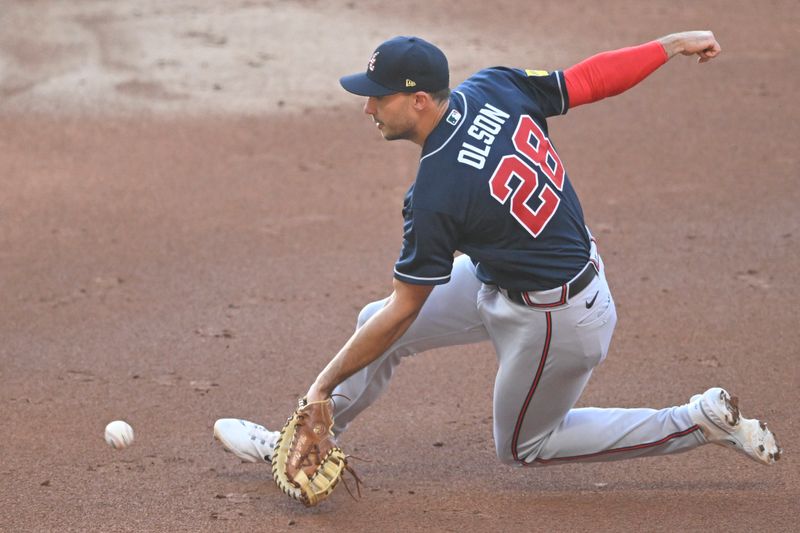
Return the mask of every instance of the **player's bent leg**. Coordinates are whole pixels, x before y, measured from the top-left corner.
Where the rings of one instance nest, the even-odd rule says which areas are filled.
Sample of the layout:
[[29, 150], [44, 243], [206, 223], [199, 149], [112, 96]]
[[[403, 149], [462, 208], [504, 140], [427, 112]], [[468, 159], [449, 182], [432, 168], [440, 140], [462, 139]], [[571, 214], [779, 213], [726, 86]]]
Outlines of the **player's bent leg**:
[[[500, 292], [490, 287], [485, 287], [479, 298], [479, 308], [496, 350], [499, 365], [495, 381], [494, 398], [494, 436], [497, 455], [503, 463], [521, 465], [531, 456], [535, 457], [545, 439], [558, 425], [578, 399], [595, 366], [606, 353], [598, 343], [598, 348], [588, 351], [575, 330], [575, 326], [564, 319], [564, 307], [554, 310], [528, 307], [512, 302]], [[605, 285], [604, 294], [596, 297], [597, 302], [607, 298], [613, 313], [613, 305]], [[585, 290], [600, 293], [599, 281], [595, 280]], [[612, 320], [609, 326], [608, 341], [614, 325]]]
[[614, 304], [602, 275], [566, 306], [545, 311], [522, 307], [496, 294], [481, 309], [490, 315], [487, 326], [495, 339], [496, 329], [509, 320], [530, 321], [529, 333], [514, 335], [512, 329], [497, 346], [500, 364], [495, 391], [495, 437], [498, 457], [505, 463], [523, 466], [542, 466], [567, 462], [615, 460], [687, 451], [705, 443], [700, 426], [693, 421], [687, 405], [662, 409], [625, 409], [573, 408], [594, 369], [606, 357], [616, 320]]
[[[475, 276], [475, 269], [469, 257], [462, 255], [455, 259], [450, 281], [446, 284], [436, 286], [426, 301], [420, 313], [407, 332], [378, 359], [343, 382], [334, 391], [334, 434], [339, 435], [356, 416], [376, 400], [386, 388], [395, 368], [404, 357], [436, 348], [480, 342], [489, 339], [477, 310], [476, 298], [482, 284]], [[384, 305], [385, 300], [368, 304], [359, 315], [358, 328]]]
[[661, 409], [612, 409], [588, 408], [571, 410], [562, 423], [547, 439], [532, 462], [536, 465], [544, 465], [578, 461], [602, 461], [671, 454], [686, 452], [708, 442], [730, 448], [761, 464], [771, 465], [780, 459], [782, 451], [775, 436], [762, 421], [745, 418], [740, 412], [737, 398], [723, 389], [716, 387], [692, 397], [689, 404]]
[[495, 345], [499, 364], [495, 387], [494, 410], [494, 432], [497, 455], [506, 464], [526, 465], [538, 456], [578, 400], [595, 366], [605, 358], [616, 322], [614, 303], [602, 274], [578, 295], [572, 297], [568, 303], [554, 308], [528, 307], [513, 303], [497, 291], [486, 289], [481, 296], [479, 308]]

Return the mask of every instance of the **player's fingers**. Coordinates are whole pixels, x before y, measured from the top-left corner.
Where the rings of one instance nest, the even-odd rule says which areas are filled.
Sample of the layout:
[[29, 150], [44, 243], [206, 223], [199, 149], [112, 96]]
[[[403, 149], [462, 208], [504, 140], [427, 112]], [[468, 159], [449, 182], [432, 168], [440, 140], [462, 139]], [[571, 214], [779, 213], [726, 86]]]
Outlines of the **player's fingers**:
[[711, 57], [715, 57], [717, 55], [721, 52], [721, 48], [718, 42], [714, 41], [713, 42], [713, 43], [703, 51], [704, 54]]
[[699, 52], [698, 53], [698, 62], [703, 63], [707, 62], [714, 58], [719, 54], [721, 50], [718, 44], [714, 43], [715, 44]]

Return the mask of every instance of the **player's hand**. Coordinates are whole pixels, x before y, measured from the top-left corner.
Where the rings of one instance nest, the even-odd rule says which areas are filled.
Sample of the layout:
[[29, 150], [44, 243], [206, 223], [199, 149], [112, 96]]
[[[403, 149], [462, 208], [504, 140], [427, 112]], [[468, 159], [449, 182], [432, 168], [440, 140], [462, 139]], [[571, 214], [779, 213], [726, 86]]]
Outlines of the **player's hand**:
[[704, 30], [700, 31], [689, 31], [667, 35], [659, 40], [670, 58], [679, 53], [688, 56], [698, 54], [698, 62], [703, 63], [710, 61], [721, 53], [721, 48], [715, 37], [711, 31]]

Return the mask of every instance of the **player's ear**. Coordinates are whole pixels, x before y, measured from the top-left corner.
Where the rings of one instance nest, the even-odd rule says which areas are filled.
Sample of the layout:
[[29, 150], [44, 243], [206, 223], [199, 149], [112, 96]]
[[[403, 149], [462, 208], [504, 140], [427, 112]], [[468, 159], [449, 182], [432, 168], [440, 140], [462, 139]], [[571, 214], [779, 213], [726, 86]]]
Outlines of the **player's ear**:
[[413, 99], [412, 104], [415, 110], [420, 111], [424, 110], [425, 108], [433, 102], [432, 96], [428, 93], [423, 91], [420, 91], [413, 93]]

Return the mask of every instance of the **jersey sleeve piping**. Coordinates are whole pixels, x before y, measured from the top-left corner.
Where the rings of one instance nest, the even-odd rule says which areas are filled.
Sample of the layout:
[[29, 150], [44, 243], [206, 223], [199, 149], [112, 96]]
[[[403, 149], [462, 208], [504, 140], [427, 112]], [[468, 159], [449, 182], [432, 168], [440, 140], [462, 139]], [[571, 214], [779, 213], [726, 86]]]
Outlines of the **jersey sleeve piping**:
[[449, 274], [445, 276], [433, 277], [423, 277], [413, 276], [401, 273], [396, 269], [394, 269], [394, 273], [397, 278], [402, 281], [407, 281], [411, 283], [436, 284], [440, 282], [444, 282], [449, 281], [451, 275]]
[[563, 71], [556, 71], [556, 77], [558, 85], [559, 92], [561, 97], [561, 115], [565, 114], [567, 110], [566, 107], [566, 102], [564, 92], [564, 85], [562, 85], [562, 79], [564, 75]]
[[442, 150], [450, 141], [460, 129], [462, 125], [466, 122], [468, 115], [468, 111], [467, 102], [465, 96], [459, 91], [453, 91], [457, 94], [462, 98], [464, 107], [464, 113], [460, 123], [454, 130], [448, 138], [440, 147], [428, 154], [427, 154], [420, 159], [420, 162]]

